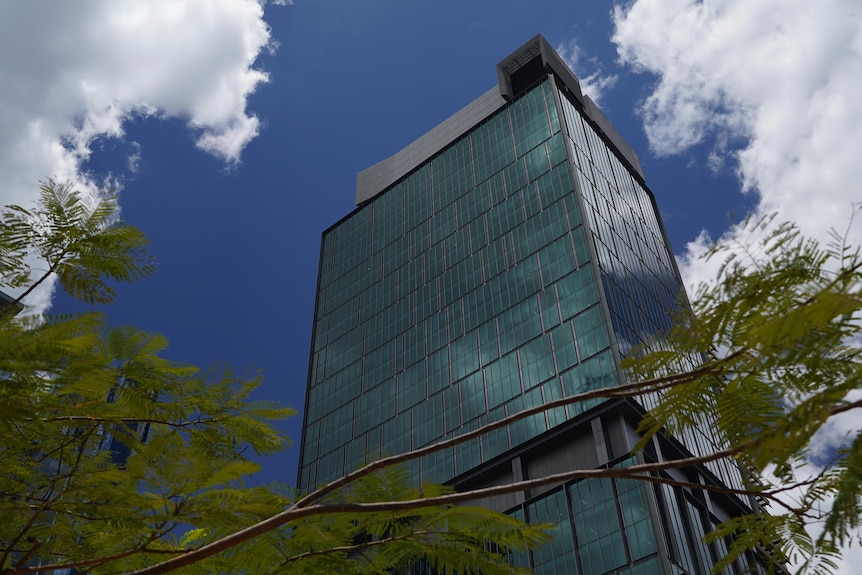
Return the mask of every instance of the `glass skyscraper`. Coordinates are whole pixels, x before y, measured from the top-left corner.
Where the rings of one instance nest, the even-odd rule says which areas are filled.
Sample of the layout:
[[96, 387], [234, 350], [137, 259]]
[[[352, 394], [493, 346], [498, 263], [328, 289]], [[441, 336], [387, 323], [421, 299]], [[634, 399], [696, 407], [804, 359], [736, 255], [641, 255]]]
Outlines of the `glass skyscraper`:
[[[624, 381], [619, 362], [630, 349], [669, 328], [683, 288], [651, 191], [646, 186], [638, 158], [580, 87], [577, 79], [540, 35], [498, 64], [498, 85], [400, 152], [357, 175], [357, 209], [323, 233], [298, 487], [306, 491], [340, 476], [373, 457], [400, 453], [451, 437], [547, 401]], [[727, 541], [706, 545], [701, 539], [714, 523], [753, 508], [748, 498], [628, 480], [587, 479], [478, 502], [532, 521], [558, 525], [554, 543], [515, 560], [543, 574], [705, 574], [726, 549]], [[413, 473], [419, 481], [448, 482], [463, 490], [580, 469], [620, 466], [705, 453], [714, 449], [708, 432], [655, 438], [644, 452], [632, 455], [638, 421], [650, 401], [625, 399], [562, 406], [413, 462]], [[672, 473], [666, 477], [688, 482], [740, 486], [740, 471], [723, 461]], [[751, 556], [726, 571], [743, 572]]]

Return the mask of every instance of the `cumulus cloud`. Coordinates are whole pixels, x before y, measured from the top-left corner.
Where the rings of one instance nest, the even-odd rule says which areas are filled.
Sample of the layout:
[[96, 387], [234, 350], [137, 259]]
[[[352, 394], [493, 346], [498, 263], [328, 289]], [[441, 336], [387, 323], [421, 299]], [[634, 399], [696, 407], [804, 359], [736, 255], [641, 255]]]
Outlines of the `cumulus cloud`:
[[[858, 545], [849, 545], [841, 550], [841, 558], [837, 562], [837, 572], [830, 569], [824, 569], [825, 565], [822, 558], [813, 558], [812, 563], [804, 573], [835, 573], [835, 575], [855, 575], [858, 571], [858, 566], [862, 564], [862, 548]], [[818, 464], [804, 463], [793, 469], [794, 480], [800, 484], [804, 484], [821, 474], [824, 468]], [[798, 506], [806, 497], [806, 490], [802, 487], [795, 487], [778, 494], [778, 499], [791, 506]], [[806, 524], [806, 530], [814, 541], [823, 533], [823, 521]], [[831, 497], [821, 498], [814, 510], [816, 513], [826, 514], [835, 500]], [[775, 468], [770, 466], [763, 470], [763, 477], [769, 484], [777, 485], [782, 481], [775, 476]], [[766, 509], [776, 514], [787, 512], [783, 507], [774, 503], [768, 503]], [[800, 569], [804, 557], [794, 557], [789, 566], [792, 569]]]
[[[99, 183], [81, 169], [98, 137], [122, 137], [124, 123], [135, 115], [183, 119], [197, 139], [197, 147], [230, 163], [238, 162], [243, 148], [259, 133], [260, 121], [247, 108], [248, 97], [269, 77], [253, 66], [260, 53], [270, 47], [270, 31], [264, 19], [262, 2], [255, 0], [157, 0], [57, 2], [32, 0], [0, 3], [0, 149], [0, 204], [30, 204], [38, 195], [38, 180], [48, 177], [75, 182], [80, 189], [93, 193]], [[31, 304], [42, 311], [50, 300], [50, 285]], [[143, 151], [135, 144], [128, 164], [133, 172]]]
[[[617, 75], [606, 75], [595, 58], [588, 58], [589, 66], [584, 65], [584, 52], [574, 39], [556, 46], [556, 51], [578, 78], [582, 92], [589, 96], [599, 106], [603, 94], [615, 85], [617, 79]], [[592, 73], [587, 73], [587, 69], [592, 69]]]
[[[862, 162], [858, 162], [858, 142], [862, 141], [862, 108], [857, 104], [862, 85], [862, 12], [856, 0], [825, 0], [815, 3], [804, 0], [716, 0], [708, 3], [691, 0], [639, 0], [614, 10], [614, 40], [622, 63], [657, 77], [657, 83], [640, 108], [653, 153], [673, 155], [701, 142], [713, 142], [713, 153], [706, 160], [714, 170], [733, 166], [744, 190], [757, 194], [759, 213], [779, 211], [780, 218], [798, 222], [806, 233], [825, 238], [827, 229], [846, 226], [852, 204], [861, 198], [857, 182], [862, 181]], [[689, 286], [712, 278], [717, 262], [711, 266], [695, 260], [706, 238], [694, 240], [680, 260]], [[851, 240], [862, 241], [862, 225], [857, 225]]]
[[[858, 182], [862, 181], [862, 164], [859, 160], [859, 144], [862, 140], [862, 107], [858, 104], [862, 86], [862, 9], [857, 0], [701, 0], [637, 0], [614, 9], [614, 36], [621, 63], [658, 78], [640, 109], [652, 151], [658, 155], [679, 153], [698, 143], [710, 143], [713, 151], [704, 159], [713, 170], [736, 169], [742, 189], [757, 197], [755, 215], [778, 212], [776, 221], [795, 220], [804, 232], [825, 241], [829, 228], [844, 230], [862, 195]], [[714, 278], [721, 261], [700, 259], [712, 239], [702, 233], [678, 258], [688, 289]], [[859, 433], [860, 422], [857, 414], [848, 414], [821, 431], [812, 443], [813, 465], [824, 462], [849, 435]], [[751, 228], [733, 227], [723, 239], [741, 246], [752, 243]], [[852, 244], [862, 244], [862, 221], [857, 221], [847, 236]], [[860, 552], [847, 550], [842, 573], [856, 572], [851, 566]]]

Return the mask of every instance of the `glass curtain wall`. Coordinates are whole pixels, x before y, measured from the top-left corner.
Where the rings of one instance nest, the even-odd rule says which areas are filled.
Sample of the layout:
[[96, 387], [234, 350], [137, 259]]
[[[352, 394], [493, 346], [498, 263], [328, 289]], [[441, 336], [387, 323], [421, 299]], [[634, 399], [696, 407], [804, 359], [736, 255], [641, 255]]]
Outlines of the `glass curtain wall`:
[[[306, 489], [340, 476], [370, 457], [407, 451], [476, 427], [537, 404], [594, 387], [617, 383], [617, 371], [611, 350], [610, 333], [599, 303], [599, 280], [590, 259], [587, 236], [551, 84], [545, 80], [324, 233], [300, 481]], [[582, 412], [587, 406], [572, 406], [532, 417], [474, 441], [424, 458], [413, 470], [425, 481], [446, 481]]]

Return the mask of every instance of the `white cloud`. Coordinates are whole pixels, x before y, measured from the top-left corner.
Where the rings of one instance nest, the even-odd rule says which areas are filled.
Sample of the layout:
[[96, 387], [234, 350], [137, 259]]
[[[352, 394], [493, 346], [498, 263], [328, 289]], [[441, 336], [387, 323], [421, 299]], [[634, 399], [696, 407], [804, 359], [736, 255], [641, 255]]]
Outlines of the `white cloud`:
[[593, 69], [592, 73], [585, 74], [586, 67], [583, 63], [583, 51], [574, 39], [568, 42], [560, 44], [556, 47], [556, 51], [578, 78], [582, 92], [587, 95], [598, 105], [605, 91], [613, 87], [617, 80], [617, 75], [605, 75], [601, 67], [594, 58], [588, 60]]
[[[230, 163], [238, 162], [243, 148], [259, 133], [260, 120], [247, 110], [247, 99], [268, 76], [253, 66], [261, 51], [270, 49], [270, 31], [263, 17], [263, 4], [257, 0], [90, 0], [75, 2], [30, 1], [0, 3], [0, 145], [0, 204], [30, 204], [38, 195], [38, 181], [47, 177], [75, 181], [82, 190], [95, 190], [96, 183], [80, 169], [83, 161], [90, 156], [92, 143], [99, 137], [123, 137], [123, 124], [134, 115], [182, 118], [194, 133], [199, 148]], [[40, 311], [50, 301], [50, 286], [33, 302]], [[142, 151], [135, 146], [129, 165], [135, 167]]]
[[[778, 498], [783, 502], [791, 506], [798, 506], [806, 497], [806, 490], [805, 483], [820, 475], [824, 470], [823, 466], [807, 463], [803, 463], [794, 468], [793, 473], [794, 479], [799, 486], [788, 489], [778, 494]], [[857, 575], [859, 571], [858, 566], [862, 564], [862, 547], [857, 543], [847, 545], [841, 549], [841, 556], [837, 563], [837, 571], [825, 570], [836, 575]], [[835, 499], [831, 496], [821, 497], [816, 506], [812, 510], [821, 516], [821, 520], [808, 522], [806, 530], [814, 540], [821, 535], [824, 526], [822, 518], [829, 511]], [[769, 466], [763, 472], [763, 477], [769, 485], [780, 485], [782, 481], [774, 476], [775, 467]], [[789, 566], [792, 571], [801, 569], [803, 561], [808, 557], [798, 556], [792, 557]], [[786, 509], [775, 503], [770, 503], [766, 509], [773, 513], [785, 513]], [[808, 568], [807, 573], [817, 573], [817, 566], [823, 567], [822, 563], [815, 559]]]
[[[861, 200], [862, 162], [858, 157], [862, 138], [862, 73], [862, 6], [855, 0], [638, 0], [614, 10], [614, 38], [622, 64], [656, 76], [658, 81], [640, 108], [653, 153], [673, 155], [701, 142], [711, 142], [713, 150], [705, 160], [712, 169], [735, 168], [743, 190], [757, 195], [756, 214], [780, 212], [776, 221], [795, 220], [805, 233], [825, 240], [830, 227], [844, 231], [854, 207]], [[678, 260], [688, 288], [714, 278], [721, 260], [705, 262], [701, 258], [711, 240], [703, 234], [691, 242]], [[849, 434], [858, 434], [862, 423], [856, 413], [837, 419], [815, 437], [812, 447], [815, 457], [834, 449]], [[846, 551], [840, 573], [858, 572], [859, 547]], [[745, 230], [734, 226], [723, 238], [745, 246], [752, 241]], [[862, 244], [862, 224], [858, 220], [848, 236], [852, 243]]]
[[[862, 141], [862, 108], [857, 104], [862, 87], [862, 12], [857, 0], [718, 0], [698, 2], [694, 0], [640, 0], [614, 10], [614, 36], [621, 62], [641, 71], [657, 75], [658, 81], [640, 109], [652, 150], [658, 154], [678, 153], [701, 141], [714, 142], [713, 154], [706, 160], [713, 169], [734, 165], [744, 189], [759, 195], [758, 212], [780, 211], [780, 219], [796, 220], [805, 232], [823, 238], [829, 228], [846, 226], [852, 203], [861, 200], [858, 182], [862, 180], [862, 162], [858, 161], [858, 142]], [[681, 260], [689, 285], [712, 278], [716, 267], [694, 263], [693, 256], [702, 246], [695, 240]], [[851, 240], [862, 243], [862, 226], [857, 226]], [[745, 142], [733, 152], [727, 142]]]
[[138, 172], [139, 166], [142, 156], [141, 147], [139, 143], [134, 141], [129, 143], [133, 151], [127, 158], [127, 169], [130, 173], [134, 174]]

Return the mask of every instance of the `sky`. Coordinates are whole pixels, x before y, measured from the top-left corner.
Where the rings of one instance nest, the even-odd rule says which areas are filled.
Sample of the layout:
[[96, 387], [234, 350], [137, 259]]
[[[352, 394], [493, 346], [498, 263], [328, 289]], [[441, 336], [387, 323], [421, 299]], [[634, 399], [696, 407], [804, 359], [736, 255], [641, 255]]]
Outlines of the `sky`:
[[[747, 214], [777, 213], [822, 240], [830, 228], [845, 230], [860, 198], [862, 125], [862, 6], [855, 0], [629, 0], [623, 3], [491, 0], [419, 2], [392, 0], [300, 0], [263, 3], [257, 0], [87, 0], [75, 2], [0, 0], [0, 204], [28, 205], [38, 197], [38, 182], [48, 177], [73, 182], [87, 194], [107, 185], [119, 189], [123, 219], [148, 234], [159, 268], [154, 277], [119, 289], [118, 302], [105, 309], [111, 322], [163, 333], [172, 341], [167, 356], [205, 366], [223, 360], [239, 368], [262, 368], [267, 376], [257, 396], [303, 408], [321, 232], [354, 209], [355, 173], [393, 154], [496, 84], [496, 64], [539, 32], [555, 46], [639, 156], [688, 286], [714, 278], [717, 262], [698, 259], [712, 240], [723, 237], [744, 244], [746, 237], [734, 224]], [[295, 446], [283, 455], [263, 461], [263, 478], [294, 482], [299, 448]], [[28, 301], [36, 309], [67, 313], [82, 306], [47, 288]], [[830, 428], [827, 443], [860, 426], [851, 415]], [[296, 416], [283, 427], [298, 443], [302, 416]], [[862, 221], [848, 235], [853, 244], [862, 244]]]

